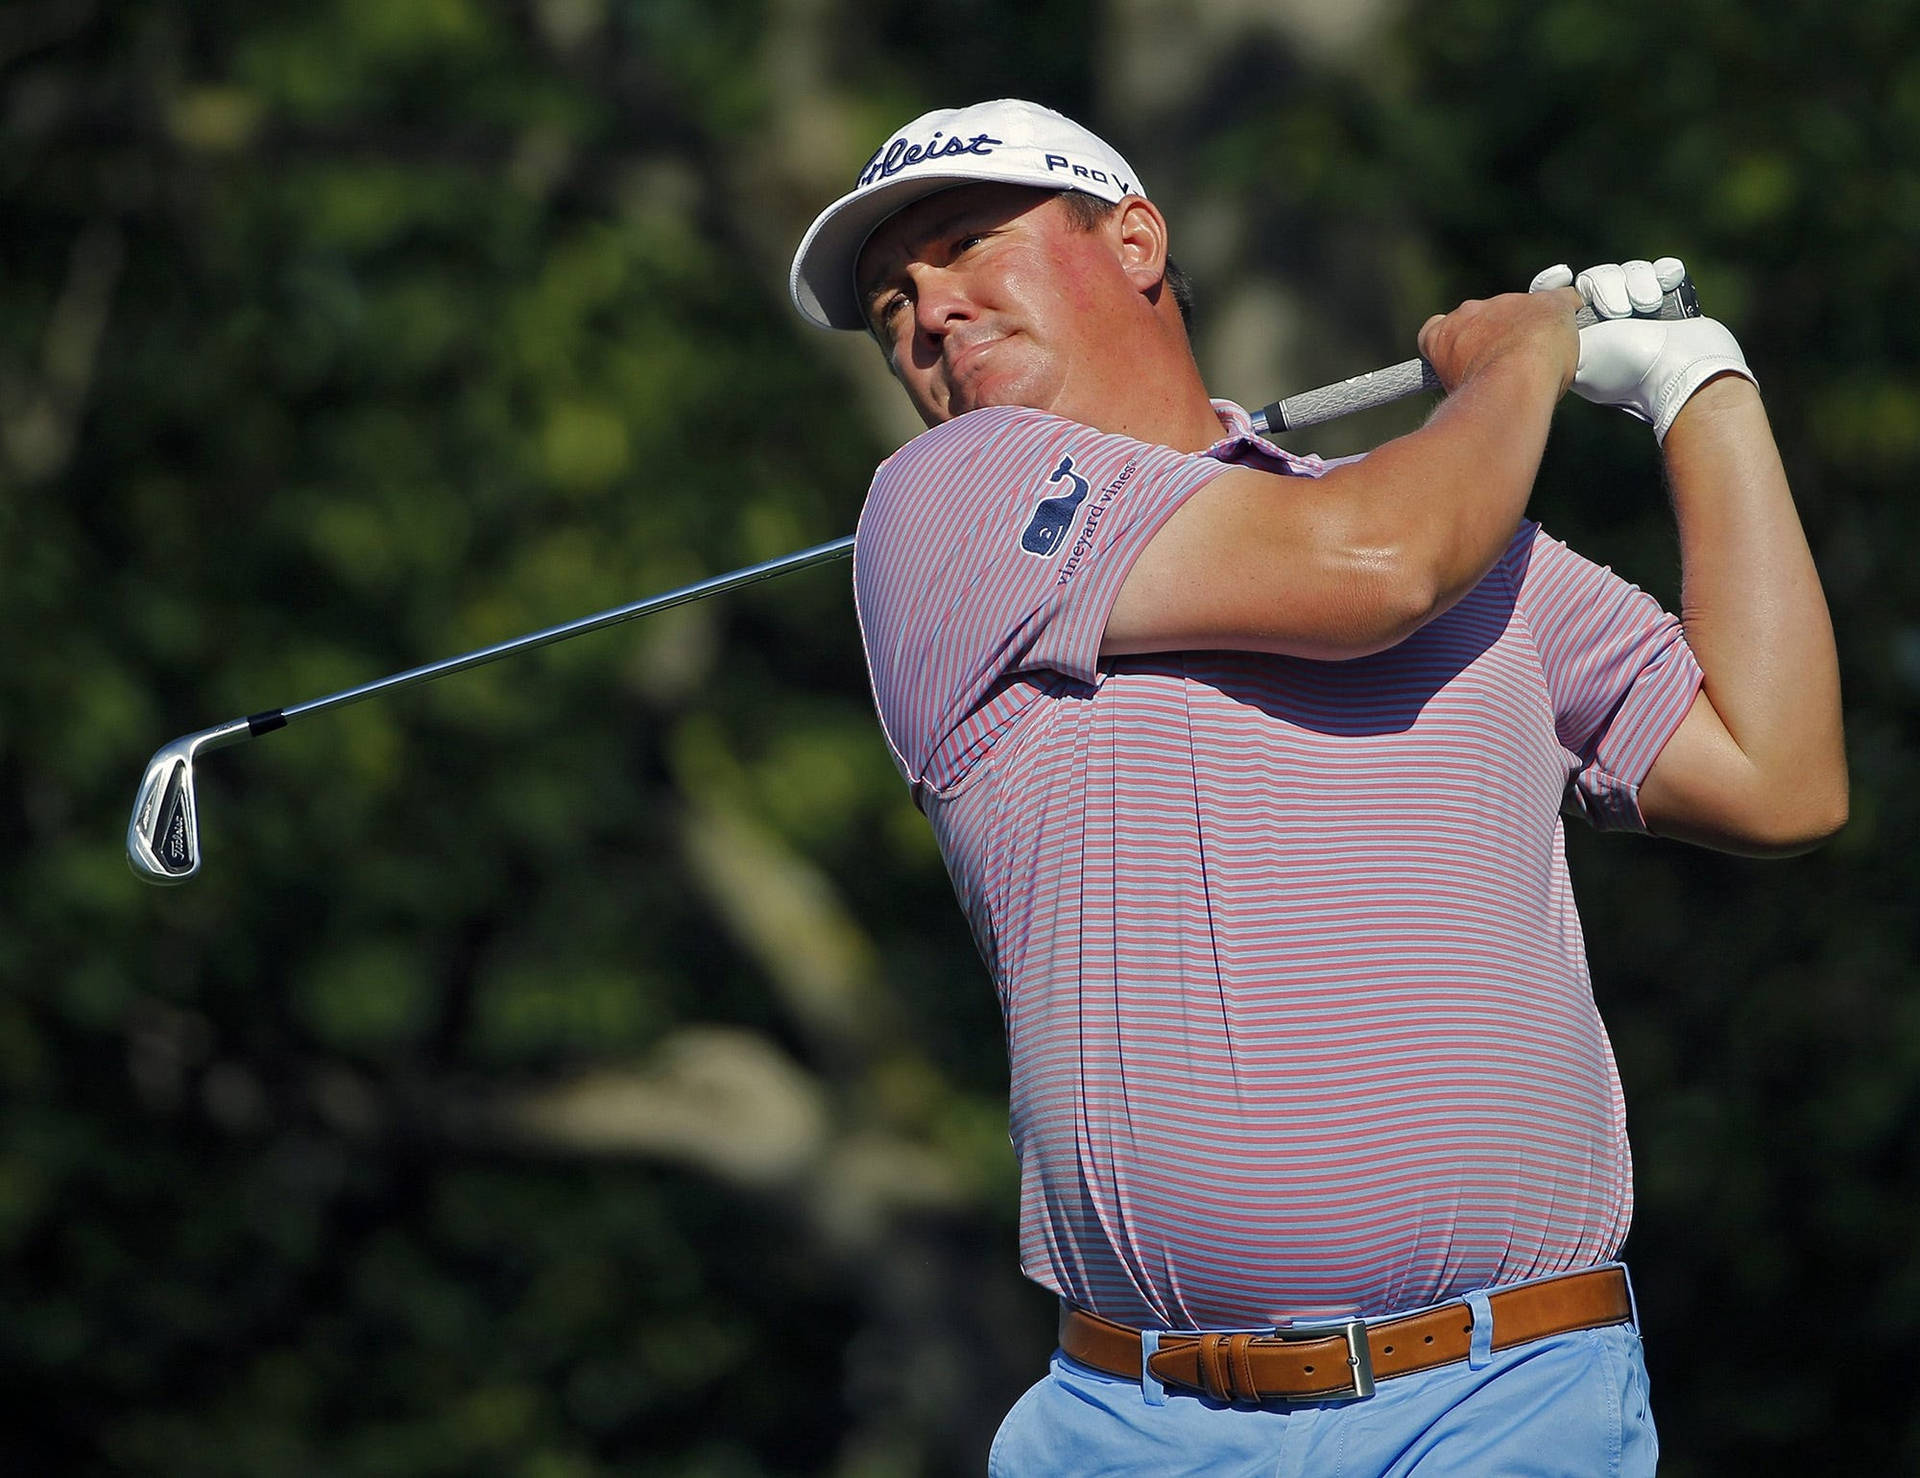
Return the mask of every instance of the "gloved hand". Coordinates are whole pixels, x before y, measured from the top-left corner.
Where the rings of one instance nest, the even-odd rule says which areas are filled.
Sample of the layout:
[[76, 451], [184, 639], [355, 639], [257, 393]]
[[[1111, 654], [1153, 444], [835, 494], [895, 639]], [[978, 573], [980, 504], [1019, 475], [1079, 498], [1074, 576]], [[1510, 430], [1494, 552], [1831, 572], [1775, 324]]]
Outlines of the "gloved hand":
[[1683, 263], [1668, 256], [1654, 262], [1638, 261], [1592, 267], [1576, 277], [1564, 263], [1544, 270], [1531, 283], [1530, 292], [1573, 285], [1604, 321], [1580, 330], [1580, 351], [1573, 387], [1575, 393], [1595, 403], [1617, 406], [1652, 424], [1660, 441], [1689, 397], [1711, 378], [1726, 372], [1737, 373], [1758, 384], [1733, 336], [1721, 323], [1709, 318], [1662, 320], [1646, 316], [1657, 312], [1664, 292], [1677, 286], [1686, 277]]

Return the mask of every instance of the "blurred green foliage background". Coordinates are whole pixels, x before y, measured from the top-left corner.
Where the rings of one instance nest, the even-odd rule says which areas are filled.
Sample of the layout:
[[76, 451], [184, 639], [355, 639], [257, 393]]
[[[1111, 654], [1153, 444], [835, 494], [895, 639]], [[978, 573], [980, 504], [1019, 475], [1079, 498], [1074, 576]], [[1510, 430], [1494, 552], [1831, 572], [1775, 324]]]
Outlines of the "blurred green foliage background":
[[[1027, 0], [252, 0], [13, 0], [0, 17], [0, 801], [9, 845], [0, 926], [0, 1367], [8, 1470], [52, 1474], [948, 1475], [980, 1472], [993, 1426], [1050, 1349], [1052, 1307], [1015, 1273], [1003, 1055], [992, 993], [874, 728], [843, 566], [813, 571], [297, 727], [202, 767], [204, 876], [165, 893], [130, 878], [120, 839], [142, 761], [161, 741], [848, 532], [873, 464], [915, 429], [868, 346], [806, 330], [784, 300], [790, 247], [891, 126], [923, 108], [1016, 92], [1074, 112], [1116, 141], [1155, 189], [1200, 291], [1199, 350], [1215, 391], [1253, 403], [1403, 357], [1429, 311], [1524, 283], [1540, 265], [1673, 251], [1745, 344], [1767, 394], [1841, 631], [1855, 820], [1818, 855], [1761, 865], [1644, 841], [1570, 836], [1601, 999], [1620, 1053], [1640, 1171], [1635, 1263], [1670, 1473], [1916, 1469], [1920, 1440], [1903, 1354], [1920, 1323], [1920, 998], [1914, 991], [1920, 464], [1920, 3], [1706, 0]], [[1550, 529], [1671, 598], [1676, 560], [1650, 437], [1626, 418], [1567, 403], [1535, 504]], [[1412, 425], [1417, 406], [1330, 428], [1307, 448], [1348, 451]]]

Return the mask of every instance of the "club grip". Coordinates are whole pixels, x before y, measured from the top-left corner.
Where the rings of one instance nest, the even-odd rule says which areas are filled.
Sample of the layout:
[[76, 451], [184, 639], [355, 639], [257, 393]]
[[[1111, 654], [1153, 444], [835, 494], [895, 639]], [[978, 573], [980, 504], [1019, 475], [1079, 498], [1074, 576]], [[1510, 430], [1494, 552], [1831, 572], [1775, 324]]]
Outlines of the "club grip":
[[[1380, 407], [1422, 392], [1444, 390], [1441, 380], [1424, 360], [1418, 358], [1268, 404], [1252, 417], [1255, 434], [1271, 435], [1323, 424], [1365, 410]], [[1668, 320], [1699, 316], [1701, 309], [1690, 277], [1665, 294], [1654, 318]], [[1576, 326], [1583, 329], [1601, 321], [1590, 307], [1582, 307], [1575, 315]]]

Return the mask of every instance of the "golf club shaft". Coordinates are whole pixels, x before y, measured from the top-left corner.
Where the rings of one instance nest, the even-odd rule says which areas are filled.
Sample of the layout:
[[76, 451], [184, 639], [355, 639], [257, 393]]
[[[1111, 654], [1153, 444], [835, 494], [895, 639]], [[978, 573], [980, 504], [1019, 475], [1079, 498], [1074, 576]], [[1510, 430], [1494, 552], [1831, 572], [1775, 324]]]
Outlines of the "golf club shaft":
[[[274, 730], [298, 719], [406, 688], [753, 583], [850, 555], [854, 540], [849, 536], [614, 608], [282, 708], [264, 711], [221, 726], [222, 735], [202, 748], [223, 748]], [[1256, 417], [1256, 430], [1265, 431], [1269, 420], [1273, 429], [1300, 429], [1440, 387], [1430, 368], [1418, 359], [1273, 403]]]
[[274, 730], [298, 718], [356, 703], [370, 697], [399, 690], [700, 599], [849, 555], [854, 544], [851, 535], [581, 618], [420, 666], [307, 701], [248, 717], [249, 737]]
[[[849, 555], [854, 541], [849, 536], [459, 655], [426, 664], [304, 702], [246, 717], [246, 738], [273, 731], [298, 718], [349, 705], [380, 694], [389, 693], [710, 596]], [[1418, 358], [1272, 403], [1254, 416], [1255, 430], [1262, 434], [1302, 429], [1442, 387], [1430, 366]], [[1690, 282], [1664, 295], [1659, 317], [1679, 318], [1699, 313]], [[1598, 321], [1591, 309], [1581, 308], [1575, 320], [1582, 328]], [[237, 734], [209, 747], [224, 747], [242, 740]]]
[[391, 692], [525, 651], [849, 554], [854, 541], [848, 537], [698, 582], [645, 599], [290, 706], [232, 720], [173, 740], [154, 754], [138, 789], [125, 847], [130, 866], [146, 882], [164, 886], [185, 883], [200, 868], [194, 766], [198, 756], [233, 746], [285, 726], [291, 720]]

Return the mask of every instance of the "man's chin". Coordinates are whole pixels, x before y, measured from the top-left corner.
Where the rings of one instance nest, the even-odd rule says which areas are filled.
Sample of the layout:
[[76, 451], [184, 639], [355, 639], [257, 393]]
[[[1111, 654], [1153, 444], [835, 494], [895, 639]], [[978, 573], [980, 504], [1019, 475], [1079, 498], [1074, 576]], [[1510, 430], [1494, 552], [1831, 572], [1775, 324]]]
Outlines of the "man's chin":
[[949, 398], [947, 409], [948, 419], [979, 409], [998, 407], [1020, 407], [1041, 410], [1047, 410], [1051, 399], [1030, 377], [1000, 376], [984, 376], [956, 390]]

